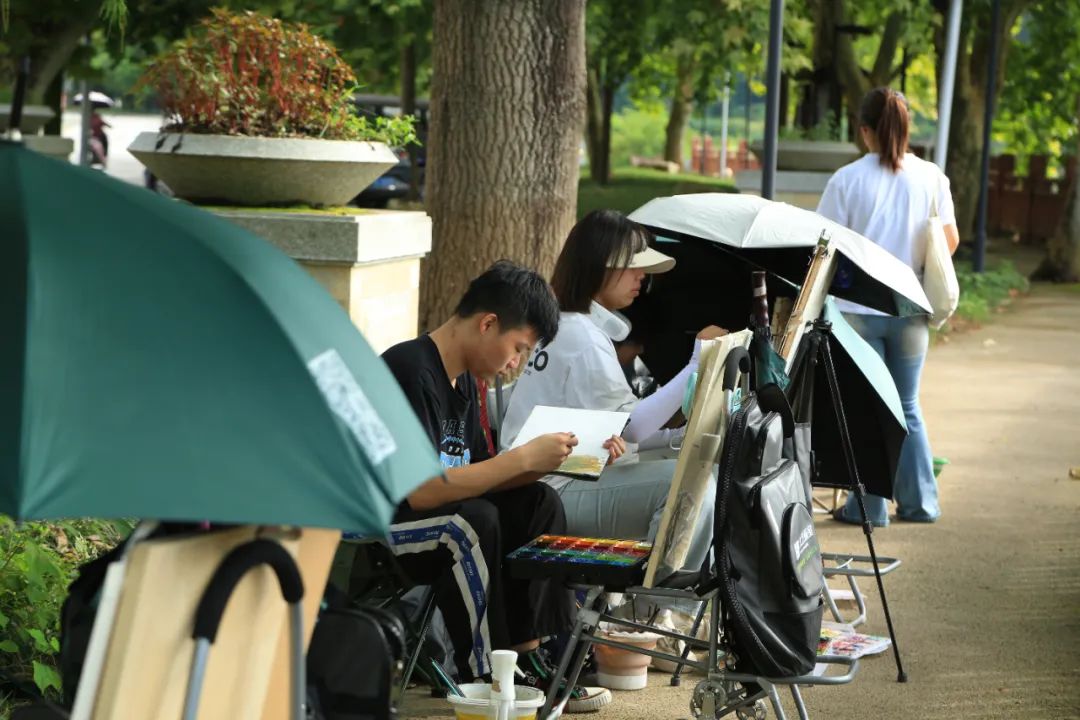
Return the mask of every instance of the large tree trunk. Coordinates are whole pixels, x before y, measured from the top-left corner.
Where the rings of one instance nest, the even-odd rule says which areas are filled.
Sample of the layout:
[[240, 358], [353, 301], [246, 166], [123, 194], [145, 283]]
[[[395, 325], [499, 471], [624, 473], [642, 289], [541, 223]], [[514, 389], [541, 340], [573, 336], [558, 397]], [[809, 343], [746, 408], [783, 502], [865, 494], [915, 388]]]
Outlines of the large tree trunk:
[[[403, 116], [415, 115], [416, 109], [416, 78], [417, 68], [415, 39], [401, 48], [400, 63], [401, 85], [401, 108]], [[410, 165], [410, 171], [409, 175], [410, 185], [407, 199], [414, 202], [420, 198], [420, 168], [418, 162], [417, 146], [413, 144], [407, 148]]]
[[[895, 72], [892, 64], [903, 28], [903, 16], [899, 13], [894, 13], [889, 16], [881, 33], [878, 49], [873, 66], [867, 75], [858, 65], [852, 35], [848, 33], [836, 33], [836, 49], [837, 73], [842, 84], [848, 112], [849, 128], [856, 129], [859, 123], [858, 112], [863, 96], [873, 88], [888, 85]], [[848, 21], [842, 1], [837, 0], [834, 9], [836, 14], [832, 17], [836, 25], [846, 24]], [[861, 139], [857, 132], [854, 134], [861, 147]]]
[[61, 74], [82, 40], [99, 21], [99, 13], [102, 4], [101, 0], [88, 0], [70, 4], [70, 12], [65, 15], [62, 24], [43, 28], [46, 32], [44, 37], [37, 38], [32, 53], [30, 75], [27, 91], [27, 104], [38, 104], [43, 102], [49, 89], [57, 75]]
[[[1080, 282], [1080, 164], [1073, 173], [1071, 186], [1064, 216], [1055, 234], [1047, 243], [1047, 254], [1032, 276], [1033, 280], [1048, 280], [1054, 282]], [[1078, 98], [1077, 116], [1080, 117], [1080, 98]], [[1078, 142], [1078, 157], [1080, 157], [1080, 142]]]
[[688, 55], [682, 55], [677, 61], [675, 89], [672, 98], [671, 107], [665, 131], [665, 144], [664, 159], [669, 162], [676, 162], [682, 169], [682, 156], [683, 136], [692, 110], [694, 65], [693, 58]]
[[[954, 201], [958, 228], [962, 238], [973, 236], [980, 183], [982, 140], [984, 126], [986, 91], [990, 39], [988, 18], [972, 17], [973, 13], [965, 10], [961, 25], [954, 94], [946, 169], [949, 178]], [[1022, 11], [1034, 0], [1007, 0], [1002, 3], [998, 42], [997, 66], [994, 70], [996, 86], [1000, 89], [1003, 82], [1012, 29]], [[942, 45], [937, 48], [939, 57], [945, 53]]]
[[584, 0], [517, 0], [508, 3], [485, 0], [435, 0], [433, 66], [426, 206], [433, 219], [433, 253], [423, 262], [421, 328], [430, 330], [449, 316], [470, 279], [501, 258], [510, 258], [549, 276], [562, 243], [576, 216], [577, 160], [585, 100]]
[[603, 145], [602, 134], [603, 118], [600, 85], [597, 69], [589, 67], [586, 73], [586, 111], [585, 138], [591, 178], [595, 181], [597, 180], [596, 169], [602, 164], [601, 149]]
[[593, 180], [601, 185], [609, 185], [611, 178], [611, 133], [614, 99], [615, 93], [617, 88], [609, 84], [605, 84], [601, 89], [600, 95], [601, 107], [600, 141], [595, 153], [596, 166], [591, 166], [590, 174]]

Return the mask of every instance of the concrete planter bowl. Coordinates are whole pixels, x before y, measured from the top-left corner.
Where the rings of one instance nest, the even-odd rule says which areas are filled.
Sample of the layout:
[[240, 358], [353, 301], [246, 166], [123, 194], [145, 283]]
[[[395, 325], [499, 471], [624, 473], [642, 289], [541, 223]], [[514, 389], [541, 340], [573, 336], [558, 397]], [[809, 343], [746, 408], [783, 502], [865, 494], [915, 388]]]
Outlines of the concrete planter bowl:
[[[862, 153], [854, 143], [833, 141], [779, 140], [777, 148], [777, 166], [778, 170], [832, 172], [860, 157]], [[761, 160], [764, 155], [764, 145], [760, 141], [752, 144], [750, 149]]]
[[271, 206], [305, 204], [315, 206], [344, 205], [399, 161], [393, 151], [383, 143], [302, 138], [273, 138], [146, 132], [139, 134], [128, 150], [179, 197], [193, 202], [253, 206]]
[[[55, 113], [50, 107], [42, 105], [24, 105], [23, 110], [20, 131], [24, 136], [35, 135], [51, 120], [55, 117]], [[0, 131], [7, 130], [10, 123], [11, 105], [3, 102], [0, 106]]]

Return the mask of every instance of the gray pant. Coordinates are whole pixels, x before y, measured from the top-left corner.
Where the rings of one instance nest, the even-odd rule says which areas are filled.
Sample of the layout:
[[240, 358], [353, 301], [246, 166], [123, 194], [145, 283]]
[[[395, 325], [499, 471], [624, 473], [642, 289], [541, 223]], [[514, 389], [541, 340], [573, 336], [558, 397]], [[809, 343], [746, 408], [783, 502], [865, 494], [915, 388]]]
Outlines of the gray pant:
[[[557, 489], [564, 506], [569, 534], [576, 536], [636, 539], [654, 541], [658, 530], [675, 470], [676, 459], [665, 459], [615, 464], [605, 470], [599, 481], [572, 480]], [[711, 544], [715, 499], [715, 478], [711, 478], [699, 514], [684, 569], [699, 570]]]

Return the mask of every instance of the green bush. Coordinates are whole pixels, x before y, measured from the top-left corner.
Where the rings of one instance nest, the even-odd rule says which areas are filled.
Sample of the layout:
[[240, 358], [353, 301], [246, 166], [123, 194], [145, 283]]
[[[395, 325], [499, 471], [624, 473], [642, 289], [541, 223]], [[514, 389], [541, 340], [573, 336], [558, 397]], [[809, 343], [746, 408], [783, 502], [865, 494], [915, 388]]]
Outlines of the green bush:
[[612, 116], [611, 147], [611, 167], [630, 164], [630, 156], [653, 157], [663, 157], [666, 138], [667, 113], [662, 106], [648, 106], [644, 108], [634, 107]]
[[137, 90], [147, 87], [153, 88], [169, 121], [166, 129], [182, 132], [268, 137], [311, 137], [331, 139], [381, 141], [398, 148], [416, 141], [413, 116], [368, 119], [357, 115], [351, 97], [357, 85], [356, 75], [333, 46], [301, 24], [284, 22], [255, 12], [236, 13], [217, 7], [185, 38], [178, 41], [149, 64]]
[[994, 268], [977, 274], [965, 266], [957, 267], [957, 276], [960, 287], [960, 297], [956, 313], [940, 331], [947, 333], [964, 324], [980, 324], [987, 321], [998, 308], [1008, 303], [1017, 293], [1026, 293], [1030, 286], [1027, 278], [1018, 271], [1012, 263], [1005, 261]]
[[3, 696], [11, 692], [10, 682], [36, 687], [40, 693], [55, 700], [60, 698], [61, 683], [55, 656], [59, 649], [59, 629], [60, 611], [70, 583], [74, 578], [78, 567], [118, 543], [130, 529], [129, 523], [92, 520], [16, 523], [9, 517], [0, 515], [0, 672], [3, 676], [0, 685], [0, 717], [6, 717]]

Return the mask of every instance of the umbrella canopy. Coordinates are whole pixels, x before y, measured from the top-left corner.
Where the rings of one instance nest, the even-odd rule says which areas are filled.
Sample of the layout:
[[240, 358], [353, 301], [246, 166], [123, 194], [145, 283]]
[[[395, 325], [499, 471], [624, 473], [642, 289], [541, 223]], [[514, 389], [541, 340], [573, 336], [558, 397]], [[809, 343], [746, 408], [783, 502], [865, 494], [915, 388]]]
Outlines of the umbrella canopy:
[[654, 199], [631, 214], [630, 218], [650, 229], [656, 235], [672, 239], [708, 242], [795, 285], [803, 283], [811, 253], [823, 232], [828, 236], [830, 245], [843, 259], [829, 294], [897, 316], [928, 314], [931, 306], [918, 280], [909, 267], [885, 250], [858, 234], [813, 212], [750, 195], [715, 193], [701, 193]]
[[0, 143], [0, 248], [5, 257], [0, 276], [0, 511], [18, 518], [89, 516], [322, 526], [369, 534], [383, 534], [396, 503], [416, 486], [441, 472], [433, 447], [384, 363], [373, 353], [341, 307], [298, 265], [263, 240], [213, 215], [86, 169], [53, 160], [11, 143]]
[[[89, 95], [92, 106], [96, 108], [114, 107], [115, 102], [110, 96], [98, 91], [90, 91]], [[73, 105], [81, 105], [83, 101], [83, 93], [77, 93], [73, 99]]]
[[[860, 479], [870, 493], [891, 498], [894, 479], [902, 445], [907, 432], [901, 401], [887, 366], [873, 348], [855, 332], [836, 308], [832, 300], [827, 299], [822, 317], [832, 324], [831, 333], [825, 336], [833, 359], [841, 401]], [[820, 338], [811, 334], [803, 336], [790, 373], [791, 381], [787, 391], [797, 422], [809, 422], [812, 426], [812, 443], [818, 463], [816, 482], [833, 485], [850, 485], [853, 481], [848, 470], [824, 364], [816, 349]]]

